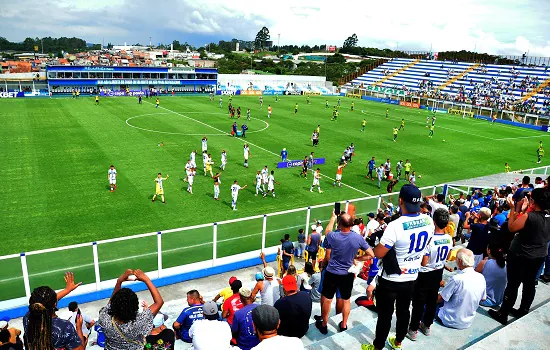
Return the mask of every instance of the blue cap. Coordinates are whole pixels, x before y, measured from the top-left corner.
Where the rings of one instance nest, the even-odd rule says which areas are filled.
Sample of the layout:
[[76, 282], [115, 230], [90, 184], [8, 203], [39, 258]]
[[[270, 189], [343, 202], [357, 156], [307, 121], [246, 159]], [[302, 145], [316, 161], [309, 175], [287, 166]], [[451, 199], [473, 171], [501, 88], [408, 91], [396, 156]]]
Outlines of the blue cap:
[[255, 280], [257, 281], [264, 280], [264, 276], [262, 272], [257, 272], [255, 275]]
[[368, 214], [368, 217], [373, 218], [375, 217], [375, 214], [371, 212]]
[[420, 212], [420, 206], [422, 195], [421, 191], [415, 186], [411, 184], [404, 184], [401, 189], [399, 196], [403, 201], [405, 205], [406, 210], [410, 213], [416, 213]]

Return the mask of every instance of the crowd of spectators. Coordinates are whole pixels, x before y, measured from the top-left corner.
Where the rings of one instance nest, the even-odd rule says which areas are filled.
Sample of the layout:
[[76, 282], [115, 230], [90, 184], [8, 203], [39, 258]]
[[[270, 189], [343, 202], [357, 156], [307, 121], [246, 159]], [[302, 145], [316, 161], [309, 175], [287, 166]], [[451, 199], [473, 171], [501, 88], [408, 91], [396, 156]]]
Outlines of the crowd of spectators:
[[[296, 247], [286, 234], [279, 252], [283, 267], [281, 276], [267, 263], [262, 252], [263, 270], [256, 274], [254, 288], [248, 288], [236, 277], [209, 302], [196, 289], [186, 292], [187, 304], [170, 327], [166, 323], [169, 317], [161, 311], [165, 301], [147, 275], [140, 270], [127, 270], [118, 278], [110, 299], [97, 315], [89, 315], [75, 302], [69, 303], [70, 316], [66, 319], [57, 316], [57, 302], [80, 286], [71, 272], [65, 274], [66, 287], [58, 293], [46, 285], [34, 289], [29, 300], [28, 311], [23, 320], [23, 334], [4, 322], [0, 324], [0, 349], [85, 349], [92, 329], [97, 332], [96, 344], [107, 349], [174, 349], [176, 342], [187, 343], [195, 349], [269, 349], [285, 347], [289, 350], [305, 348], [300, 340], [309, 330], [309, 321], [312, 316], [320, 333], [326, 334], [334, 297], [336, 314], [342, 316], [337, 328], [341, 333], [347, 330], [353, 287], [357, 277], [366, 280], [366, 296], [357, 299], [356, 304], [367, 306], [378, 314], [373, 344], [363, 344], [363, 349], [383, 349], [387, 341], [395, 349], [407, 338], [417, 342], [420, 333], [430, 337], [432, 324], [436, 322], [448, 328], [465, 329], [473, 324], [479, 306], [488, 307], [489, 316], [505, 325], [510, 315], [520, 317], [528, 314], [535, 296], [537, 281], [550, 282], [550, 192], [547, 181], [537, 178], [534, 184], [526, 175], [520, 183], [484, 191], [478, 189], [455, 196], [442, 194], [424, 197], [416, 186], [407, 183], [400, 189], [398, 209], [386, 204], [376, 213], [370, 213], [366, 223], [352, 212], [334, 213], [324, 229], [320, 221], [315, 220], [308, 238], [300, 230]], [[141, 303], [133, 290], [121, 285], [136, 281], [144, 283], [150, 292], [152, 304]], [[299, 258], [307, 256], [303, 272], [292, 265], [292, 257]], [[394, 313], [396, 318], [396, 334], [388, 338]], [[322, 315], [312, 315], [314, 303], [319, 303]], [[520, 286], [522, 290], [520, 308], [514, 308]], [[455, 271], [447, 262], [452, 255], [456, 260]], [[451, 275], [447, 282], [442, 281], [445, 268]], [[321, 260], [318, 255], [322, 248], [325, 252]]]

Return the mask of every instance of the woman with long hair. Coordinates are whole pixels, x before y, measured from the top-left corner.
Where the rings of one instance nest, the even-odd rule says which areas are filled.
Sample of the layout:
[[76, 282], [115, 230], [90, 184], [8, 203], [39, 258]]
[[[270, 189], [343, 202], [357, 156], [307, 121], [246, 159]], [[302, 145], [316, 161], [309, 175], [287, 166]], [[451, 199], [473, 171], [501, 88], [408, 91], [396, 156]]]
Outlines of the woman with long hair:
[[[108, 305], [100, 310], [100, 315], [98, 323], [103, 329], [106, 339], [105, 350], [142, 350], [145, 345], [145, 337], [150, 334], [153, 327], [153, 318], [158, 313], [164, 302], [160, 294], [147, 275], [142, 270], [135, 270], [127, 269], [117, 280], [116, 285]], [[128, 288], [121, 288], [122, 282], [135, 280], [141, 281], [147, 285], [153, 299], [153, 304], [139, 312], [139, 301], [135, 292]], [[135, 275], [135, 279], [129, 277]]]
[[[490, 316], [503, 324], [507, 323], [508, 315], [512, 314], [517, 317], [522, 317], [528, 313], [535, 296], [536, 291], [535, 287], [537, 274], [548, 253], [548, 243], [550, 239], [550, 192], [543, 188], [537, 188], [523, 196], [523, 198], [514, 203], [513, 197], [507, 199], [510, 209], [508, 228], [511, 233], [516, 233], [510, 246], [507, 256], [507, 276], [508, 282], [504, 294], [503, 302], [499, 311], [489, 310]], [[519, 309], [513, 309], [517, 296], [520, 284], [523, 284], [521, 303]]]
[[25, 348], [29, 350], [53, 350], [62, 348], [65, 349], [84, 350], [84, 337], [82, 333], [82, 318], [79, 314], [75, 322], [76, 328], [69, 321], [58, 318], [56, 314], [58, 301], [80, 285], [74, 283], [74, 275], [68, 271], [65, 275], [66, 287], [61, 292], [57, 293], [51, 288], [47, 286], [42, 286], [34, 289], [29, 299], [29, 310], [23, 319], [23, 325], [25, 332], [24, 338]]
[[500, 244], [494, 243], [490, 243], [487, 247], [487, 253], [488, 257], [483, 260], [476, 266], [475, 270], [483, 275], [486, 281], [486, 292], [487, 296], [486, 300], [482, 301], [479, 305], [490, 307], [498, 306], [503, 302], [504, 292], [507, 283], [506, 268], [506, 262], [504, 254], [504, 250]]

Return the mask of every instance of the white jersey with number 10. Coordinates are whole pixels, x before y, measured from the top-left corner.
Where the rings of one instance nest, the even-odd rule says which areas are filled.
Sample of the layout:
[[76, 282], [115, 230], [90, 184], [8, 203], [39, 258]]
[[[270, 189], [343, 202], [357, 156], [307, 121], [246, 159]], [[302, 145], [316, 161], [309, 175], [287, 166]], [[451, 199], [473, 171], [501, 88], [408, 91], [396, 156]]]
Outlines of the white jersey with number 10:
[[239, 191], [241, 188], [242, 187], [237, 184], [233, 184], [231, 187], [231, 193], [233, 198], [236, 199], [238, 196]]
[[434, 234], [433, 238], [428, 246], [428, 249], [425, 255], [429, 257], [428, 264], [421, 267], [420, 272], [427, 272], [437, 270], [444, 268], [445, 262], [449, 253], [453, 247], [453, 241], [449, 234]]

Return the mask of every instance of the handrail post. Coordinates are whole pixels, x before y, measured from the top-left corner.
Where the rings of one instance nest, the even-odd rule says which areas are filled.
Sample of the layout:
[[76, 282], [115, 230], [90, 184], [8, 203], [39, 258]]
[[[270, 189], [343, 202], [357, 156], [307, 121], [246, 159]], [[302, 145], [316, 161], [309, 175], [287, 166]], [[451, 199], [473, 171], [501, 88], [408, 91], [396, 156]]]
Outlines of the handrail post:
[[160, 230], [157, 235], [157, 277], [160, 278], [161, 276], [161, 272], [163, 268], [162, 253], [162, 234]]
[[268, 215], [264, 214], [262, 228], [262, 236], [261, 249], [262, 253], [265, 249], [266, 241], [267, 223], [267, 216]]
[[101, 288], [101, 284], [100, 271], [99, 264], [98, 251], [97, 242], [93, 242], [92, 247], [93, 254], [94, 270], [95, 276], [96, 290], [100, 290]]
[[309, 206], [308, 205], [306, 217], [305, 233], [306, 241], [309, 233], [310, 222], [311, 216], [311, 207]]
[[29, 277], [28, 270], [27, 262], [25, 253], [24, 252], [20, 254], [21, 265], [23, 277], [24, 286], [25, 290], [26, 298], [29, 299], [31, 294]]
[[378, 200], [377, 209], [380, 209], [382, 198], [381, 194], [380, 196], [379, 194]]
[[213, 225], [213, 252], [212, 265], [214, 266], [216, 265], [217, 251], [217, 237], [218, 225], [219, 224], [215, 223]]

